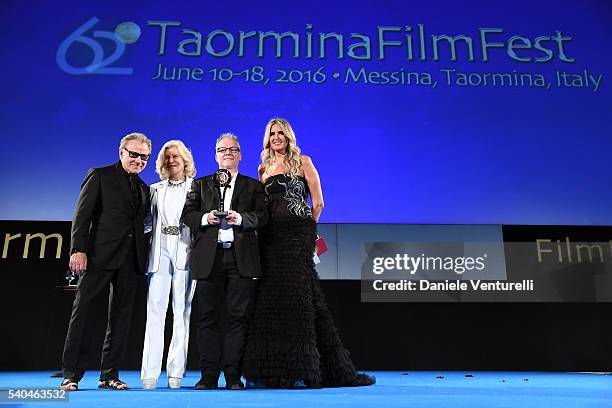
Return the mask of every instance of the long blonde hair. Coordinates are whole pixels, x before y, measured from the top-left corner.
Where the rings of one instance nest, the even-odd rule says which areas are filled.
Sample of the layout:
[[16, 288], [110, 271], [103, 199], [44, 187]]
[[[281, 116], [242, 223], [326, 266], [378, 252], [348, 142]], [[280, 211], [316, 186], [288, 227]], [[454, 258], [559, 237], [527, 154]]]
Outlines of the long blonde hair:
[[286, 139], [287, 143], [284, 159], [283, 158], [286, 169], [286, 174], [295, 177], [299, 176], [301, 172], [301, 160], [300, 162], [301, 151], [297, 144], [296, 137], [291, 126], [287, 120], [280, 118], [273, 118], [267, 123], [264, 134], [263, 145], [263, 149], [261, 153], [261, 162], [258, 169], [259, 173], [266, 179], [269, 174], [270, 167], [275, 161], [275, 154], [271, 147], [270, 138], [271, 127], [276, 124], [280, 126]]

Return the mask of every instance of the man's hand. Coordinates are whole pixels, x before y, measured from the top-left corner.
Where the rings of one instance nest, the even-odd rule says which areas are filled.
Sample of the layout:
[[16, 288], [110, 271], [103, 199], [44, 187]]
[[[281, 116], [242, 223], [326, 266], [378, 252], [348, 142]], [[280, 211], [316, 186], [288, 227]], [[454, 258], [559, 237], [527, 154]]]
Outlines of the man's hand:
[[227, 224], [229, 225], [236, 226], [240, 226], [242, 222], [242, 216], [237, 212], [229, 209], [227, 218]]
[[70, 256], [69, 265], [69, 269], [79, 275], [87, 270], [87, 257], [86, 253], [80, 252], [75, 252]]
[[215, 216], [215, 211], [210, 211], [207, 216], [207, 221], [209, 225], [217, 225], [220, 223], [220, 219]]

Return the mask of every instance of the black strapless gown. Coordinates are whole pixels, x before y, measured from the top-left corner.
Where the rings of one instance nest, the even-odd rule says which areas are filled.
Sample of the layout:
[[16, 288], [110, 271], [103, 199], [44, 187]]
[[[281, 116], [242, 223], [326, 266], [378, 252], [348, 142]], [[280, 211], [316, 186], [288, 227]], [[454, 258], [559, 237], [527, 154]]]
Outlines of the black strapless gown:
[[307, 202], [308, 191], [305, 179], [301, 177], [293, 178], [283, 175], [268, 177], [265, 184], [270, 214], [270, 222], [258, 232], [263, 275], [258, 284], [256, 298], [253, 306], [243, 364], [245, 377], [252, 386], [274, 388], [356, 386], [374, 384], [375, 378], [357, 372], [340, 338], [323, 296], [313, 260], [316, 235], [316, 225]]

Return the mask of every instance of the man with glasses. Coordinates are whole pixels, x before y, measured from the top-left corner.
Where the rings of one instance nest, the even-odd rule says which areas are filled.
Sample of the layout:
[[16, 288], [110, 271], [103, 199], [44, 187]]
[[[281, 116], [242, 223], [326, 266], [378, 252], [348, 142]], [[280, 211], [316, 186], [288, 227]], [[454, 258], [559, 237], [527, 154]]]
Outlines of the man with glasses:
[[119, 148], [119, 161], [113, 165], [90, 169], [82, 184], [72, 223], [69, 269], [80, 276], [64, 347], [62, 365], [64, 379], [59, 388], [69, 391], [76, 391], [88, 364], [91, 333], [93, 324], [98, 317], [93, 307], [95, 298], [110, 286], [108, 320], [101, 361], [99, 388], [122, 390], [129, 387], [119, 379], [118, 367], [122, 360], [126, 344], [137, 285], [144, 282], [142, 275], [146, 270], [146, 249], [144, 233], [144, 218], [149, 208], [148, 186], [137, 175], [146, 167], [151, 151], [151, 141], [142, 133], [130, 133], [121, 140]]
[[[217, 139], [215, 157], [220, 169], [226, 169], [231, 175], [228, 188], [220, 187], [213, 176], [207, 176], [194, 180], [183, 210], [182, 220], [195, 234], [191, 263], [193, 278], [197, 279], [196, 294], [199, 315], [198, 336], [202, 377], [194, 388], [201, 390], [218, 389], [218, 377], [223, 369], [227, 390], [244, 390], [241, 378], [241, 361], [247, 332], [247, 312], [254, 294], [255, 281], [261, 274], [257, 236], [255, 231], [266, 223], [268, 217], [263, 186], [259, 181], [238, 173], [238, 165], [242, 158], [238, 138], [230, 133], [224, 133]], [[225, 336], [221, 336], [221, 315], [226, 315]], [[225, 210], [226, 216], [219, 216], [218, 210]], [[222, 201], [223, 189], [226, 193]], [[226, 313], [221, 313], [224, 306]], [[224, 208], [219, 207], [223, 201]]]

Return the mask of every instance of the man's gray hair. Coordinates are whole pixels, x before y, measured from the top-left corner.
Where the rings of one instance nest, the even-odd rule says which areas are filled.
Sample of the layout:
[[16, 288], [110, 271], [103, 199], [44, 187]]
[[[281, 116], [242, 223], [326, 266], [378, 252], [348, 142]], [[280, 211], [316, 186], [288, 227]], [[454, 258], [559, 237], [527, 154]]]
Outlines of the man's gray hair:
[[125, 136], [121, 139], [119, 148], [121, 149], [125, 148], [125, 147], [129, 141], [133, 140], [137, 140], [141, 142], [146, 143], [149, 149], [149, 152], [152, 152], [152, 143], [150, 139], [145, 135], [141, 133], [130, 133]]
[[234, 134], [230, 132], [227, 132], [222, 134], [217, 138], [215, 147], [215, 151], [217, 150], [222, 139], [229, 138], [235, 141], [238, 146], [239, 149], [240, 147], [240, 143], [238, 137]]

